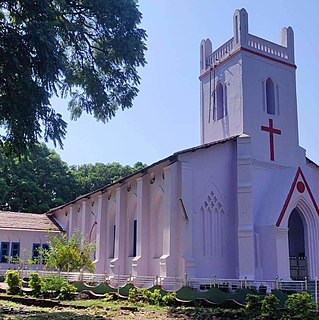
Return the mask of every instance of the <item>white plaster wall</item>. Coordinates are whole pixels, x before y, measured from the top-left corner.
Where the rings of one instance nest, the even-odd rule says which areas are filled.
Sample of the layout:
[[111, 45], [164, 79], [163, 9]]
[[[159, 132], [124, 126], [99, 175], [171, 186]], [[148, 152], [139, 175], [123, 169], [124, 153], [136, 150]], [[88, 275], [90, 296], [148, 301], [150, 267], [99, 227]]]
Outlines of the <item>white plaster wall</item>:
[[[253, 159], [261, 161], [270, 162], [269, 146], [269, 133], [261, 130], [261, 126], [268, 126], [270, 117], [272, 119], [274, 127], [281, 130], [281, 135], [274, 134], [275, 164], [294, 166], [298, 163], [304, 160], [304, 154], [299, 150], [296, 95], [295, 68], [284, 64], [260, 57], [248, 52], [241, 52], [242, 61], [243, 87], [244, 127], [244, 133], [251, 135], [253, 150]], [[264, 82], [269, 76], [278, 88], [278, 99], [277, 112], [275, 115], [267, 114], [265, 107]]]
[[[241, 56], [237, 54], [232, 58], [218, 66], [212, 71], [201, 78], [201, 143], [207, 143], [217, 141], [243, 133], [243, 109], [242, 88], [242, 84], [241, 80], [242, 76], [242, 66]], [[227, 116], [219, 120], [215, 120], [213, 115], [214, 103], [212, 95], [214, 88], [217, 84], [218, 79], [226, 87], [227, 93], [226, 98], [227, 112]], [[215, 102], [215, 108], [217, 107]]]
[[[37, 268], [42, 269], [43, 265], [28, 265], [28, 259], [31, 259], [32, 257], [33, 244], [36, 243], [44, 244], [48, 243], [49, 239], [48, 237], [48, 233], [44, 231], [35, 231], [13, 230], [0, 230], [0, 242], [10, 242], [10, 247], [9, 256], [11, 253], [11, 242], [20, 242], [20, 258], [24, 260], [23, 267], [27, 267], [33, 269]], [[13, 269], [17, 269], [21, 264], [0, 263], [0, 267], [2, 270], [10, 268]]]
[[[211, 277], [214, 275], [221, 278], [226, 277], [230, 278], [235, 277], [238, 257], [237, 255], [236, 232], [237, 227], [236, 182], [236, 142], [230, 141], [226, 143], [217, 145], [208, 149], [201, 150], [194, 153], [188, 153], [180, 157], [181, 161], [188, 162], [192, 169], [192, 195], [188, 195], [192, 198], [192, 207], [187, 210], [191, 216], [192, 226], [192, 254], [185, 252], [184, 255], [188, 256], [192, 255], [194, 262], [194, 274], [198, 277]], [[207, 252], [205, 257], [203, 251], [203, 222], [200, 217], [200, 208], [212, 189], [221, 204], [224, 212], [224, 229], [221, 235], [222, 241], [221, 248], [214, 248], [211, 253]], [[185, 226], [183, 244], [187, 243], [188, 232], [189, 228]], [[210, 241], [209, 234], [206, 242]], [[214, 225], [217, 221], [212, 221]]]

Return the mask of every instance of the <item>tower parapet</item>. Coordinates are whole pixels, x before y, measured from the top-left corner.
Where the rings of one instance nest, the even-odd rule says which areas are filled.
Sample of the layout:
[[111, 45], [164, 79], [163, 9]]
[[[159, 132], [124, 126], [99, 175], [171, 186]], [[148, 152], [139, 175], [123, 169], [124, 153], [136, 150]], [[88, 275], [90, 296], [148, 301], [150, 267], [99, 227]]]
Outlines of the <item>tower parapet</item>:
[[236, 53], [240, 50], [246, 50], [268, 57], [268, 58], [278, 60], [292, 65], [295, 63], [294, 56], [294, 35], [292, 27], [282, 28], [281, 33], [281, 43], [277, 44], [248, 33], [248, 15], [245, 9], [235, 10], [233, 18], [233, 22], [234, 36], [214, 51], [212, 51], [212, 44], [210, 40], [202, 40], [200, 48], [201, 48], [201, 65], [200, 72], [202, 73], [209, 69], [213, 68]]

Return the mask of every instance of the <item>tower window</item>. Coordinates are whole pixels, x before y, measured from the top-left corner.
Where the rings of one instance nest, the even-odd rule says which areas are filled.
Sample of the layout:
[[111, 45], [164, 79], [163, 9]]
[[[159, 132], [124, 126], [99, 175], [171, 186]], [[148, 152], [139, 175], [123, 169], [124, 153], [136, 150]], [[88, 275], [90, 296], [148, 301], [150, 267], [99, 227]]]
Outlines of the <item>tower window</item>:
[[225, 114], [224, 105], [224, 90], [223, 86], [219, 81], [216, 87], [216, 99], [217, 105], [216, 116], [217, 120], [219, 120], [223, 118]]
[[276, 113], [275, 110], [276, 110], [275, 95], [275, 87], [273, 82], [271, 78], [268, 78], [266, 81], [266, 105], [267, 113], [272, 115]]

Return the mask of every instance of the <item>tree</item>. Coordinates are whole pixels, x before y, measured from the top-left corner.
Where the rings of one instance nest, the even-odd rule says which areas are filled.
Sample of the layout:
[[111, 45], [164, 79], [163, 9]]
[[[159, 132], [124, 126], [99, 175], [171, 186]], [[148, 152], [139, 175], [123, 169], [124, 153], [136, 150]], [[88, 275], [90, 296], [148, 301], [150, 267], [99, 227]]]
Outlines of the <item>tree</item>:
[[119, 108], [123, 109], [132, 107], [132, 102], [138, 91], [137, 86], [140, 81], [137, 71], [138, 66], [144, 66], [146, 62], [144, 58], [146, 31], [137, 27], [141, 20], [141, 16], [136, 0], [11, 0], [0, 2], [0, 127], [4, 128], [6, 134], [0, 135], [0, 142], [5, 148], [7, 152], [24, 153], [43, 137], [46, 141], [51, 140], [56, 144], [63, 145], [62, 141], [65, 137], [67, 124], [49, 103], [52, 96], [70, 97], [69, 106], [72, 119], [77, 119], [84, 112], [91, 114], [98, 120], [105, 122], [112, 118]]
[[52, 208], [72, 200], [78, 195], [79, 188], [73, 172], [69, 169], [66, 163], [62, 161], [59, 155], [54, 151], [47, 148], [44, 144], [34, 146], [32, 152], [28, 152], [28, 158], [22, 158], [20, 162], [18, 157], [11, 156], [7, 157], [0, 151], [0, 210], [40, 213], [47, 211]]
[[123, 166], [118, 163], [104, 164], [103, 163], [89, 164], [68, 167], [66, 163], [62, 161], [59, 155], [53, 150], [48, 149], [45, 144], [36, 144], [33, 149], [27, 152], [27, 157], [23, 157], [19, 160], [18, 156], [6, 156], [0, 148], [0, 210], [23, 212], [43, 213], [54, 207], [61, 205], [74, 199], [79, 196], [93, 191], [144, 168], [146, 165], [138, 161], [134, 166]]
[[91, 164], [86, 164], [78, 166], [70, 166], [75, 175], [78, 184], [80, 189], [78, 194], [86, 194], [114, 182], [146, 167], [146, 164], [139, 162], [135, 163], [132, 167], [127, 165], [123, 166], [118, 163], [115, 162], [106, 164], [101, 163]]
[[93, 272], [94, 270], [94, 265], [92, 261], [91, 257], [95, 248], [94, 243], [88, 241], [78, 232], [74, 232], [69, 239], [67, 234], [63, 233], [57, 236], [51, 235], [48, 243], [49, 247], [49, 250], [44, 249], [40, 249], [40, 253], [43, 257], [45, 264], [45, 266], [51, 268], [66, 272], [73, 271], [78, 271], [83, 269], [87, 269], [88, 271]]

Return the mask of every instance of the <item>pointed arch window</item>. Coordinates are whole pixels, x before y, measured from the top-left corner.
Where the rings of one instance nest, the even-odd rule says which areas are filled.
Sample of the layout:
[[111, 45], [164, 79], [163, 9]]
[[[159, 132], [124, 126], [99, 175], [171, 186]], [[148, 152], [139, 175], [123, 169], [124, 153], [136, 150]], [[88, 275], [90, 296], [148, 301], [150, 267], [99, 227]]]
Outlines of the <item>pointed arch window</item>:
[[270, 114], [274, 115], [276, 112], [276, 105], [275, 100], [276, 102], [275, 95], [275, 87], [274, 83], [270, 77], [266, 80], [266, 86], [265, 84], [266, 90], [266, 109], [268, 114]]
[[218, 81], [216, 88], [216, 119], [218, 120], [222, 119], [225, 115], [225, 110], [224, 105], [225, 107], [224, 100], [225, 98], [223, 85], [219, 82]]

